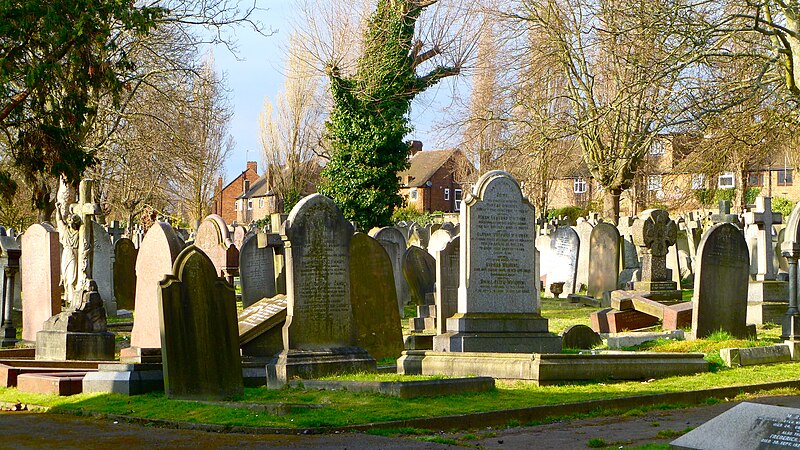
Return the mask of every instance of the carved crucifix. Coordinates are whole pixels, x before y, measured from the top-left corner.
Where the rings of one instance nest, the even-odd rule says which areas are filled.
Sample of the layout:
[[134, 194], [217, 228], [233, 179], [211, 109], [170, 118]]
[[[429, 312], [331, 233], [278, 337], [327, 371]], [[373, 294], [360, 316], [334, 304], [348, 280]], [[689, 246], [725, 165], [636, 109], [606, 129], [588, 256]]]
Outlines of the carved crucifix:
[[94, 218], [101, 212], [99, 204], [93, 202], [93, 180], [83, 180], [80, 185], [79, 192], [79, 199], [77, 204], [72, 205], [72, 213], [80, 218], [80, 224], [78, 240], [78, 253], [77, 257], [78, 269], [77, 290], [79, 293], [74, 299], [74, 305], [69, 305], [71, 309], [82, 309], [84, 296], [80, 293], [89, 291], [89, 284], [92, 279], [93, 255], [93, 248], [94, 244], [93, 233], [93, 226]]
[[640, 247], [644, 247], [644, 253], [642, 259], [642, 281], [670, 281], [665, 260], [671, 246], [676, 244], [677, 238], [677, 225], [669, 216], [668, 211], [658, 209], [643, 212], [640, 220], [634, 224], [633, 234], [634, 242]]

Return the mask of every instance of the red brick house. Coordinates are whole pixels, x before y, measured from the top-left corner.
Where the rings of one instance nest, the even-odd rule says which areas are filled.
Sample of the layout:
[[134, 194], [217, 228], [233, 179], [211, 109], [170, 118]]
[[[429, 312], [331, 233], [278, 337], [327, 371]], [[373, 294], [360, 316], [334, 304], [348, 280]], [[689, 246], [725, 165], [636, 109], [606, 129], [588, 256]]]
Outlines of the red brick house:
[[422, 142], [414, 141], [411, 148], [409, 169], [400, 173], [401, 183], [401, 188], [400, 192], [405, 198], [407, 205], [421, 212], [458, 212], [464, 191], [470, 186], [467, 181], [475, 170], [462, 151], [456, 149], [422, 151]]
[[251, 185], [256, 182], [259, 178], [257, 171], [257, 162], [252, 161], [248, 161], [246, 169], [229, 183], [223, 187], [223, 179], [219, 176], [212, 202], [211, 213], [219, 215], [229, 224], [237, 220], [237, 198], [250, 189]]

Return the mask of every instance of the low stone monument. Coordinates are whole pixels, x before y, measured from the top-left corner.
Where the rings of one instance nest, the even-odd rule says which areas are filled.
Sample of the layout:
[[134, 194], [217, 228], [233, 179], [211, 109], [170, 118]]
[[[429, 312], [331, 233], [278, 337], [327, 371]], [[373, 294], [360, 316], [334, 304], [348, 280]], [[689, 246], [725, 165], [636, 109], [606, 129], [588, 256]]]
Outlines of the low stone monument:
[[93, 181], [85, 180], [80, 183], [79, 202], [74, 204], [74, 191], [62, 181], [57, 196], [57, 216], [62, 249], [61, 270], [67, 306], [66, 310], [48, 319], [37, 334], [36, 360], [113, 360], [115, 355], [114, 335], [106, 330], [106, 313], [103, 302], [92, 276], [94, 217], [101, 212], [100, 205], [93, 201]]
[[286, 252], [288, 309], [286, 322], [283, 328], [284, 350], [279, 354], [276, 362], [267, 366], [269, 387], [281, 387], [294, 378], [308, 379], [338, 373], [374, 371], [376, 363], [366, 350], [357, 346], [350, 293], [350, 242], [354, 229], [331, 199], [319, 194], [313, 194], [298, 202], [292, 210], [283, 227]]
[[667, 267], [666, 258], [670, 247], [675, 245], [677, 237], [677, 224], [671, 220], [667, 211], [659, 209], [652, 209], [641, 212], [640, 219], [634, 223], [632, 232], [635, 244], [642, 250], [641, 269], [641, 280], [633, 282], [633, 290], [650, 293], [645, 295], [653, 300], [665, 303], [674, 303], [682, 300], [680, 288], [672, 279], [672, 273]]
[[273, 357], [283, 350], [282, 327], [285, 323], [287, 308], [287, 300], [285, 295], [281, 294], [270, 298], [265, 298], [244, 309], [238, 316], [239, 341], [243, 356], [250, 357]]
[[536, 287], [534, 232], [535, 215], [533, 206], [523, 197], [518, 183], [510, 174], [500, 171], [492, 171], [483, 175], [463, 202], [460, 222], [462, 226], [459, 294], [457, 314], [446, 319], [447, 333], [434, 337], [434, 351], [453, 352], [560, 352], [561, 338], [548, 332], [548, 321], [541, 316], [539, 294]]
[[244, 393], [234, 290], [231, 285], [217, 275], [217, 270], [211, 260], [195, 246], [189, 246], [181, 252], [175, 262], [172, 275], [168, 275], [160, 284], [160, 330], [162, 345], [163, 368], [165, 393], [168, 398], [191, 400], [221, 400]]
[[554, 231], [551, 237], [550, 246], [550, 250], [547, 254], [547, 258], [544, 262], [543, 267], [547, 268], [547, 291], [552, 292], [551, 286], [555, 283], [563, 283], [562, 293], [573, 294], [577, 291], [577, 278], [579, 255], [581, 246], [578, 234], [570, 226], [561, 226]]
[[229, 283], [233, 283], [233, 278], [238, 276], [239, 251], [232, 241], [227, 225], [221, 216], [213, 214], [204, 219], [198, 227], [194, 244], [204, 252], [212, 261], [217, 269], [219, 275], [225, 277]]

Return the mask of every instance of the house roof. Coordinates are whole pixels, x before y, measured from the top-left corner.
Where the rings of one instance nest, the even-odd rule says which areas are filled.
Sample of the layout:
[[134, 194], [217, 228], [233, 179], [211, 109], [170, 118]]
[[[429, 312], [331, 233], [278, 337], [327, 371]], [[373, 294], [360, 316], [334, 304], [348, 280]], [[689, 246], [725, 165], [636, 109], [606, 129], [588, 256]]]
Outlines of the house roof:
[[[236, 182], [247, 175], [248, 171], [252, 170], [249, 168], [241, 172], [238, 176], [233, 179], [223, 187], [220, 193], [223, 192], [233, 185]], [[253, 171], [253, 172], [257, 178], [258, 176], [257, 172]]]
[[[420, 151], [410, 158], [410, 168], [397, 174], [401, 177], [401, 182], [408, 187], [421, 187], [440, 169], [445, 162], [449, 160], [454, 153], [458, 151], [457, 149], [452, 149], [448, 150], [434, 150]], [[409, 182], [408, 176], [412, 177]]]
[[247, 198], [252, 198], [268, 196], [274, 195], [267, 182], [267, 178], [266, 174], [259, 178], [255, 183], [251, 184], [250, 188], [244, 193], [236, 198], [240, 199]]

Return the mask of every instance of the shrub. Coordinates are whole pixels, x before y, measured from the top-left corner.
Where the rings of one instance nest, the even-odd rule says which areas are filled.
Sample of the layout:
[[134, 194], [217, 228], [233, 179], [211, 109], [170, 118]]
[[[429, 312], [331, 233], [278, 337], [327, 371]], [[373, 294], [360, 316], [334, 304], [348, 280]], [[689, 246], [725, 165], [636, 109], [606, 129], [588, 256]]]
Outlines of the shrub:
[[778, 212], [782, 214], [784, 218], [784, 222], [788, 220], [788, 216], [790, 215], [795, 203], [791, 200], [785, 198], [779, 197], [774, 197], [772, 200], [772, 209], [774, 212]]
[[572, 222], [572, 223], [576, 223], [577, 219], [585, 216], [589, 214], [589, 210], [576, 206], [569, 206], [567, 207], [553, 209], [548, 211], [547, 216], [548, 220], [563, 216], [568, 216]]
[[433, 214], [420, 212], [411, 207], [403, 207], [395, 209], [395, 210], [391, 217], [392, 223], [397, 223], [401, 221], [412, 222], [412, 221], [423, 226], [434, 222]]

